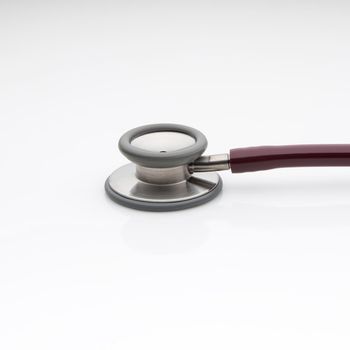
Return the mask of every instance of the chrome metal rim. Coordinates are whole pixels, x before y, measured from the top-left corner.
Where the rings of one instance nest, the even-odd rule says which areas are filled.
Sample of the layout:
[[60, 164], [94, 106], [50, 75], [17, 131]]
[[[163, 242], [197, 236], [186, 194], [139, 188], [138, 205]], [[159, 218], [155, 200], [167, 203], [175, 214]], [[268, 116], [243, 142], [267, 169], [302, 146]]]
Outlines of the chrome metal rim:
[[[166, 168], [189, 164], [201, 156], [207, 146], [207, 140], [204, 134], [193, 128], [182, 125], [165, 123], [167, 124], [154, 124], [141, 126], [128, 131], [121, 137], [118, 144], [121, 152], [132, 162], [145, 167], [160, 168]], [[178, 146], [168, 150], [164, 150], [164, 146], [172, 143], [169, 137], [164, 144], [159, 145], [159, 149], [150, 147], [151, 139], [144, 139], [147, 135], [154, 139], [158, 139], [160, 134], [173, 134], [178, 136]], [[188, 143], [188, 138], [194, 142]], [[186, 140], [179, 138], [182, 135]]]
[[128, 164], [118, 169], [112, 173], [106, 181], [105, 188], [107, 193], [113, 200], [122, 205], [136, 209], [154, 211], [166, 211], [183, 209], [192, 207], [203, 204], [216, 197], [220, 192], [222, 188], [222, 181], [220, 176], [216, 173], [199, 173], [191, 176], [185, 180], [169, 184], [155, 184], [142, 181], [136, 177], [136, 166], [133, 164]]

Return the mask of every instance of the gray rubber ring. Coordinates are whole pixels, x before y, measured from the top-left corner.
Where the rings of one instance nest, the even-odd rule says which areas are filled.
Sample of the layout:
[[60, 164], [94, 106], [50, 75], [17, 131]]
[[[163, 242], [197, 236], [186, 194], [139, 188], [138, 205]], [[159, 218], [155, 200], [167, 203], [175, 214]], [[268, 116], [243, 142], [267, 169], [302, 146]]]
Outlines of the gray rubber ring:
[[107, 194], [111, 199], [117, 203], [126, 207], [138, 210], [146, 211], [161, 212], [181, 210], [190, 208], [198, 206], [206, 203], [215, 198], [222, 190], [223, 184], [221, 177], [219, 177], [219, 181], [213, 190], [199, 197], [187, 200], [175, 202], [163, 202], [159, 203], [142, 201], [137, 200], [133, 200], [120, 195], [111, 188], [107, 179], [105, 183], [105, 190]]
[[[135, 128], [125, 133], [119, 140], [119, 150], [132, 162], [145, 167], [158, 168], [162, 168], [173, 167], [188, 164], [200, 157], [207, 147], [207, 138], [199, 131], [191, 127], [175, 124], [152, 124]], [[170, 131], [183, 133], [195, 138], [195, 144], [182, 149], [166, 153], [153, 152], [148, 150], [144, 150], [140, 148], [133, 146], [131, 142], [136, 138], [145, 134], [155, 132], [159, 132], [162, 131]]]

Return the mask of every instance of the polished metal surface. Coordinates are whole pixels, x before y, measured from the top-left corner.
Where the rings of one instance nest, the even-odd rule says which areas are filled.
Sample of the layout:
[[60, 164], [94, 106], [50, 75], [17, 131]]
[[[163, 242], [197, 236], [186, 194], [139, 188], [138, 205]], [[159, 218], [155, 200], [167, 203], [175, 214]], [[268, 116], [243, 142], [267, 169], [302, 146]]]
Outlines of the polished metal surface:
[[196, 140], [189, 135], [184, 133], [171, 131], [161, 131], [148, 133], [137, 137], [131, 141], [132, 145], [141, 149], [148, 151], [164, 153], [169, 152], [180, 150], [195, 144]]
[[132, 129], [123, 134], [119, 140], [118, 145], [119, 149], [123, 154], [127, 158], [133, 163], [144, 167], [155, 168], [169, 168], [186, 165], [190, 164], [200, 157], [204, 152], [207, 146], [207, 139], [201, 132], [193, 128], [182, 125], [165, 123], [146, 125]]
[[190, 173], [199, 172], [206, 172], [219, 171], [226, 170], [230, 169], [229, 156], [228, 154], [215, 154], [217, 155], [202, 156], [196, 160], [191, 164], [188, 165]]
[[[108, 196], [117, 203], [130, 208], [149, 211], [170, 211], [191, 208], [205, 203], [215, 198], [222, 191], [222, 179], [217, 173], [201, 173], [204, 171], [223, 170], [225, 161], [222, 156], [211, 156], [200, 158], [207, 146], [207, 139], [201, 132], [193, 128], [181, 125], [165, 123], [167, 124], [151, 124], [132, 129], [121, 136], [118, 145], [120, 150], [132, 163], [116, 170], [105, 182], [105, 189]], [[194, 170], [198, 169], [200, 173], [193, 175], [189, 166], [192, 162]], [[197, 159], [201, 160], [195, 164]]]
[[152, 168], [136, 165], [136, 177], [141, 181], [152, 184], [158, 184], [162, 185], [169, 184], [175, 184], [187, 180], [191, 175], [189, 172], [187, 165], [175, 167], [167, 168]]
[[[215, 173], [206, 173], [189, 176], [187, 172], [182, 172], [184, 177], [181, 181], [173, 183], [159, 183], [162, 176], [159, 176], [156, 180], [152, 177], [155, 173], [151, 174], [143, 169], [136, 170], [135, 164], [128, 164], [118, 169], [110, 175], [107, 181], [110, 188], [118, 195], [132, 200], [139, 201], [159, 203], [173, 203], [186, 201], [207, 195], [216, 189], [221, 182], [220, 176]], [[176, 169], [177, 173], [180, 174], [180, 169]], [[150, 181], [158, 181], [158, 183], [151, 183]], [[140, 181], [140, 175], [144, 179]], [[166, 176], [162, 178], [165, 180]]]

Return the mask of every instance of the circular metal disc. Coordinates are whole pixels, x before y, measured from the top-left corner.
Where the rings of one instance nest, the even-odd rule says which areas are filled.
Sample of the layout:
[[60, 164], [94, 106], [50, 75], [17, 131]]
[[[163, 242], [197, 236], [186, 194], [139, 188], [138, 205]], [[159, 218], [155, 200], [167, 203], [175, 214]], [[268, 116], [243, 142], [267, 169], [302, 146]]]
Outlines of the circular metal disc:
[[135, 173], [135, 164], [128, 164], [114, 171], [106, 181], [105, 186], [106, 192], [113, 200], [122, 205], [135, 209], [151, 211], [167, 211], [178, 210], [192, 207], [203, 204], [216, 197], [220, 192], [222, 188], [222, 181], [220, 176], [216, 173], [199, 173], [190, 177], [188, 180], [169, 185], [158, 185], [145, 183], [136, 178]]
[[145, 167], [156, 168], [169, 168], [188, 164], [200, 157], [207, 147], [207, 138], [199, 131], [190, 127], [177, 124], [170, 124], [156, 124], [146, 125], [132, 129], [122, 135], [118, 143], [120, 151], [132, 162]]
[[157, 132], [153, 132], [139, 136], [135, 138], [131, 141], [131, 145], [147, 151], [155, 152], [160, 153], [166, 153], [184, 149], [193, 145], [196, 143], [196, 140], [192, 137], [186, 134], [178, 132], [164, 131]]

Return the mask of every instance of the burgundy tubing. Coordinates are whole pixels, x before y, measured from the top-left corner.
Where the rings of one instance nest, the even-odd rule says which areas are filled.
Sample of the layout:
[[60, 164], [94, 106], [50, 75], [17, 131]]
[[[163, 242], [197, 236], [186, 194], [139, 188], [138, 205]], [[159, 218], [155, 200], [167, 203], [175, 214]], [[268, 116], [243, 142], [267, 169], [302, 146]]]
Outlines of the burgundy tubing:
[[317, 167], [340, 166], [350, 166], [350, 144], [335, 144], [331, 145], [299, 145], [277, 146], [269, 146], [242, 148], [234, 149], [230, 150], [230, 164], [232, 173], [252, 172], [277, 168], [292, 167]]

